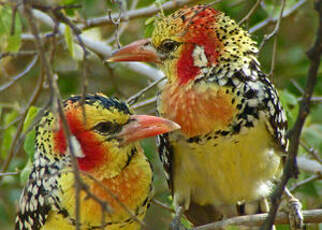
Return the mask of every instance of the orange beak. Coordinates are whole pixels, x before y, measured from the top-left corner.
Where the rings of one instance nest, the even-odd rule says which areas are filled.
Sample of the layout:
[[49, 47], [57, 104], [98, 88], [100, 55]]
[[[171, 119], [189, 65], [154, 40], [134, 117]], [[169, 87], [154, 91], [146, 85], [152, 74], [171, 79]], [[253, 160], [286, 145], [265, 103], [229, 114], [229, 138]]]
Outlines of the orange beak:
[[110, 62], [120, 62], [133, 61], [146, 62], [161, 63], [161, 61], [156, 50], [152, 45], [150, 39], [142, 39], [144, 40], [139, 40], [129, 44], [117, 51], [110, 57], [105, 61]]
[[149, 137], [155, 136], [161, 134], [175, 130], [181, 128], [178, 124], [172, 121], [159, 117], [144, 115], [131, 115], [130, 122], [123, 126], [122, 131], [118, 134], [118, 138], [120, 139], [122, 144], [125, 144], [143, 139]]

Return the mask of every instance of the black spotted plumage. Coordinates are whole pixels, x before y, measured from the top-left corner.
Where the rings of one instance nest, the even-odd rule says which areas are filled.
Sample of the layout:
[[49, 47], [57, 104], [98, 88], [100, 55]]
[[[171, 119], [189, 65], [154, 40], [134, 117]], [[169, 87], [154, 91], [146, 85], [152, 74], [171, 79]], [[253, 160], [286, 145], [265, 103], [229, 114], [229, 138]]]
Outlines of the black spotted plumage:
[[163, 167], [165, 171], [166, 179], [168, 183], [170, 191], [173, 191], [173, 184], [171, 179], [172, 177], [172, 169], [173, 163], [172, 165], [173, 159], [173, 147], [169, 141], [168, 136], [168, 134], [165, 134], [157, 136], [157, 143], [159, 155], [161, 161], [163, 165]]
[[39, 152], [35, 154], [35, 161], [26, 186], [25, 187], [19, 202], [20, 206], [19, 211], [17, 214], [15, 230], [37, 230], [41, 228], [45, 223], [47, 219], [49, 212], [53, 209], [60, 213], [61, 208], [59, 205], [60, 200], [59, 199], [61, 192], [57, 182], [57, 178], [60, 177], [60, 173], [59, 168], [64, 166], [62, 164], [69, 162], [65, 160], [52, 162], [48, 158], [44, 156], [44, 153]]

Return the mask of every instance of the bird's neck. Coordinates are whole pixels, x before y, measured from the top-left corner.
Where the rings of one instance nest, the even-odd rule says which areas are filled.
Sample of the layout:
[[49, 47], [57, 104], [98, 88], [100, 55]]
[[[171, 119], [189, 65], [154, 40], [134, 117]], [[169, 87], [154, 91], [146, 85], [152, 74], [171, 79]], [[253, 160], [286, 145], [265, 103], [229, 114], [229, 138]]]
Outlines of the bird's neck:
[[[149, 163], [145, 157], [143, 151], [140, 147], [133, 155], [130, 160], [128, 164], [122, 170], [119, 174], [113, 177], [109, 178], [105, 178], [101, 179], [98, 183], [91, 181], [87, 181], [93, 192], [96, 196], [103, 200], [107, 202], [112, 209], [114, 213], [117, 212], [127, 214], [127, 211], [123, 208], [124, 205], [130, 210], [134, 212], [144, 201], [147, 205], [148, 199], [148, 195], [150, 192], [151, 187], [152, 175], [151, 169]], [[92, 202], [93, 208], [100, 209], [99, 205], [94, 201]]]
[[181, 126], [181, 130], [186, 137], [191, 137], [208, 133], [214, 130], [218, 130], [227, 127], [231, 122], [236, 113], [236, 111], [232, 103], [233, 95], [228, 93], [225, 88], [218, 87], [217, 85], [213, 84], [199, 83], [201, 84], [188, 84], [184, 85], [176, 84], [170, 84], [166, 85], [161, 95], [159, 108], [158, 108], [161, 115], [176, 122]]

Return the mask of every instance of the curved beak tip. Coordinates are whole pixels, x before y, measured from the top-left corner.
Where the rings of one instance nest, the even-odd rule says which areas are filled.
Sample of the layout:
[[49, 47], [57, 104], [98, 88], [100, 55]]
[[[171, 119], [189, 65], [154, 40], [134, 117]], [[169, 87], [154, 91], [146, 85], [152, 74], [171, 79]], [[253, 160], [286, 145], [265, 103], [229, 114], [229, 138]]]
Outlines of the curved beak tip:
[[181, 126], [175, 122], [170, 120], [169, 119], [169, 123], [171, 123], [169, 126], [171, 130], [167, 131], [169, 132], [179, 129], [181, 129]]
[[173, 131], [182, 128], [178, 124], [173, 121], [164, 118], [146, 115], [131, 115], [132, 121], [126, 125], [125, 129], [123, 130], [121, 135], [125, 141], [126, 143], [158, 135]]

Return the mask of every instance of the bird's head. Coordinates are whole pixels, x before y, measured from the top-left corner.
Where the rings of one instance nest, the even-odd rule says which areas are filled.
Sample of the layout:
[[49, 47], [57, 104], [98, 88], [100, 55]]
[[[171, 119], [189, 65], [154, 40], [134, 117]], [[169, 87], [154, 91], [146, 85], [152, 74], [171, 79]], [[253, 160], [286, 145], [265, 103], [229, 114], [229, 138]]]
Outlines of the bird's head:
[[180, 84], [184, 84], [208, 74], [210, 67], [216, 67], [218, 71], [223, 72], [228, 69], [232, 71], [242, 69], [245, 65], [249, 65], [257, 52], [256, 43], [250, 38], [248, 33], [238, 26], [235, 21], [224, 15], [223, 13], [205, 5], [198, 5], [196, 6], [183, 8], [166, 17], [161, 18], [154, 29], [151, 39], [140, 40], [132, 43], [124, 47], [111, 56], [107, 61], [115, 62], [126, 61], [141, 61], [158, 63], [170, 82], [175, 82]]
[[[176, 123], [162, 118], [144, 115], [133, 115], [132, 112], [126, 104], [114, 98], [110, 98], [100, 94], [86, 96], [82, 102], [82, 96], [74, 96], [64, 101], [64, 111], [71, 135], [70, 136], [70, 142], [73, 148], [73, 151], [78, 161], [80, 169], [89, 172], [103, 170], [109, 174], [108, 176], [115, 176], [125, 167], [132, 153], [140, 148], [138, 141], [145, 138], [171, 131], [180, 127]], [[51, 113], [47, 113], [42, 120], [40, 125], [37, 129], [37, 146], [40, 151], [46, 151], [45, 147], [52, 139], [53, 147], [46, 146], [53, 151], [51, 155], [58, 158], [70, 153], [67, 145], [65, 131], [62, 121], [57, 122], [55, 117]]]

